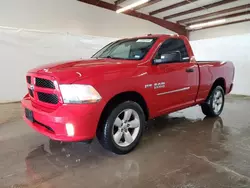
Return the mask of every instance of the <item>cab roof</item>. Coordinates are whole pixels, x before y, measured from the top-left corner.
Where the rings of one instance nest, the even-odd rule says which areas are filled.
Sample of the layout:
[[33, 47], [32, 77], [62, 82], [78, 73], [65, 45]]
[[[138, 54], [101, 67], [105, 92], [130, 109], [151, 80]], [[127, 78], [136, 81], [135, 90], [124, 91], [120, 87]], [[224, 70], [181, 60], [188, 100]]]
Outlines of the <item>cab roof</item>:
[[124, 38], [126, 39], [130, 39], [143, 38], [155, 38], [170, 37], [180, 37], [183, 35], [173, 34], [149, 34], [141, 36], [140, 36], [128, 38]]

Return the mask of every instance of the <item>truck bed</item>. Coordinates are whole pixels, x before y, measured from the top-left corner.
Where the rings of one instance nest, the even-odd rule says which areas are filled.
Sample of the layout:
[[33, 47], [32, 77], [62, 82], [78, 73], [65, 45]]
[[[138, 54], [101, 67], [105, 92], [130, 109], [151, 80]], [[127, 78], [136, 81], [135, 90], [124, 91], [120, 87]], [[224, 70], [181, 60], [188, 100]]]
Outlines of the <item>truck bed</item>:
[[234, 78], [234, 67], [232, 62], [228, 61], [197, 61], [198, 67], [199, 65], [200, 77], [200, 86], [197, 98], [197, 100], [204, 98], [206, 96], [208, 96], [208, 94], [211, 88], [211, 83], [214, 83], [216, 79], [223, 79], [225, 83], [225, 92], [226, 94], [230, 92], [232, 87], [232, 83]]

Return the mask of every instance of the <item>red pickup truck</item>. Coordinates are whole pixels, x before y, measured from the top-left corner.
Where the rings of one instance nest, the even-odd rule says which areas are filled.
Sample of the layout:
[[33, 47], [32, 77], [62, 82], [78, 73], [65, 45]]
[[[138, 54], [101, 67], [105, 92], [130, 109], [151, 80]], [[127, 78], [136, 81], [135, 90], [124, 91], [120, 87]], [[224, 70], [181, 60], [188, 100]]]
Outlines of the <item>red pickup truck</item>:
[[25, 112], [24, 119], [29, 125], [39, 132], [55, 140], [72, 142], [73, 141], [88, 141], [93, 139], [96, 135], [103, 147], [117, 154], [125, 154], [131, 151], [139, 143], [146, 121], [149, 119], [199, 104], [204, 114], [208, 116], [217, 116], [221, 114], [224, 104], [224, 95], [229, 93], [233, 87], [234, 67], [231, 62], [202, 62], [196, 61], [187, 37], [175, 35], [148, 35], [141, 37], [123, 39], [110, 43], [87, 60], [82, 60], [46, 65], [29, 71], [26, 77], [28, 88], [28, 93], [21, 102]]

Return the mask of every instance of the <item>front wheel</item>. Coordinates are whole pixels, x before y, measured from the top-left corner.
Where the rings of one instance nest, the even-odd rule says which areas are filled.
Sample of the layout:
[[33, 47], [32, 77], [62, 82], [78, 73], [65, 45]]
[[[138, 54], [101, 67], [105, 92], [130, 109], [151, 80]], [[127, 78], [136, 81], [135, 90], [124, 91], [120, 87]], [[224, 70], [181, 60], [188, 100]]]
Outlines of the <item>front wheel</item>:
[[139, 142], [142, 134], [145, 123], [145, 116], [143, 111], [139, 104], [132, 101], [127, 101], [120, 104], [112, 110], [103, 125], [101, 125], [100, 129], [97, 134], [100, 143], [104, 148], [109, 150], [117, 154], [125, 154], [133, 150]]
[[206, 102], [202, 104], [201, 105], [202, 112], [207, 116], [211, 117], [215, 117], [220, 115], [223, 110], [225, 98], [224, 97], [224, 91], [222, 87], [220, 86], [218, 86], [214, 88]]

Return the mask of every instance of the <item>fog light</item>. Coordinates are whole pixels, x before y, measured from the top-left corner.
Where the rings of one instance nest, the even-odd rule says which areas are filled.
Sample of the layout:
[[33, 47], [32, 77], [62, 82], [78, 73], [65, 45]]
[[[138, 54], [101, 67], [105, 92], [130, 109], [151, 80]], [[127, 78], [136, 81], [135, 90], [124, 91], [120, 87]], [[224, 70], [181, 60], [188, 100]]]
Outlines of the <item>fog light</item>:
[[68, 136], [74, 136], [75, 132], [74, 133], [74, 128], [73, 124], [69, 123], [66, 124], [66, 129]]

